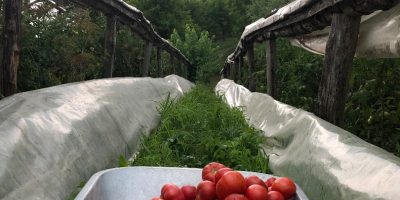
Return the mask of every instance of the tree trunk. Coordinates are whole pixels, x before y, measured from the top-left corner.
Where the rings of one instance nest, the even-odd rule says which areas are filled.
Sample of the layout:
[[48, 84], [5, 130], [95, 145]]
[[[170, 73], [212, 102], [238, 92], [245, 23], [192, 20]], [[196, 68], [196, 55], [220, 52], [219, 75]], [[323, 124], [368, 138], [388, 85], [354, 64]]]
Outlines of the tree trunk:
[[162, 50], [159, 46], [157, 49], [157, 57], [158, 67], [159, 77], [163, 77], [163, 73], [162, 60]]
[[254, 50], [254, 47], [252, 43], [248, 48], [247, 51], [247, 53], [249, 61], [249, 78], [248, 82], [249, 86], [248, 86], [250, 91], [253, 92], [255, 92], [256, 88], [254, 76], [255, 68]]
[[267, 40], [266, 43], [266, 54], [267, 64], [266, 68], [267, 84], [267, 94], [276, 99], [278, 98], [277, 85], [278, 85], [277, 72], [277, 65], [276, 46], [276, 40]]
[[112, 76], [114, 64], [115, 56], [116, 39], [117, 31], [117, 17], [114, 13], [113, 15], [108, 15], [107, 18], [106, 32], [105, 41], [105, 51], [104, 49], [105, 54], [105, 58], [103, 62], [103, 78], [111, 78]]
[[170, 55], [170, 74], [175, 74], [174, 57], [171, 53]]
[[0, 94], [6, 97], [15, 94], [17, 91], [17, 73], [19, 66], [21, 27], [21, 22], [22, 0], [3, 0], [3, 9], [2, 34], [0, 54]]
[[148, 40], [145, 45], [144, 52], [144, 59], [142, 65], [142, 77], [147, 77], [148, 75], [149, 68], [150, 64], [150, 61], [152, 49], [152, 42], [151, 44]]
[[349, 79], [352, 67], [352, 63], [356, 48], [359, 31], [360, 21], [361, 17], [348, 16], [344, 14], [333, 14], [331, 29], [326, 46], [325, 57], [320, 85], [319, 88], [318, 100], [315, 111], [315, 114], [325, 120], [342, 128], [344, 124], [344, 112], [348, 89]]

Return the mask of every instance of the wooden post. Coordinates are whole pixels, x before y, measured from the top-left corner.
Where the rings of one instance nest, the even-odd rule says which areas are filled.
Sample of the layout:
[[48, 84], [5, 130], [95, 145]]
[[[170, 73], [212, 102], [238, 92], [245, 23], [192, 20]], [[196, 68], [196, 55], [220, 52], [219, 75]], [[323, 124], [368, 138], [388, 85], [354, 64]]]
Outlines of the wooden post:
[[152, 43], [151, 43], [148, 41], [147, 40], [145, 45], [144, 52], [144, 59], [142, 65], [142, 77], [147, 77], [148, 75], [149, 68], [150, 64], [150, 61], [152, 49]]
[[243, 63], [244, 59], [243, 56], [239, 56], [239, 63], [238, 76], [238, 80], [241, 80], [242, 76], [241, 71], [242, 68], [243, 70]]
[[315, 114], [325, 120], [342, 128], [344, 124], [344, 111], [348, 90], [349, 79], [352, 67], [352, 63], [356, 48], [359, 31], [360, 21], [361, 17], [357, 16], [348, 16], [344, 14], [338, 14], [334, 13], [332, 19], [331, 32], [330, 32], [326, 46], [325, 54], [325, 58], [323, 66], [321, 81], [319, 87], [318, 100], [315, 111]]
[[249, 67], [248, 74], [249, 72], [248, 88], [251, 92], [255, 92], [256, 88], [254, 77], [255, 67], [254, 49], [254, 45], [252, 43], [248, 48], [247, 53], [249, 61]]
[[112, 15], [107, 15], [106, 36], [105, 34], [105, 51], [104, 49], [105, 54], [105, 58], [103, 62], [103, 78], [108, 78], [112, 77], [113, 70], [115, 57], [116, 38], [117, 32], [117, 16], [114, 14], [110, 14]]
[[170, 74], [175, 74], [174, 57], [171, 53], [170, 55]]
[[5, 97], [15, 94], [17, 91], [17, 73], [19, 66], [20, 47], [21, 27], [21, 22], [22, 0], [3, 0], [3, 9], [2, 34], [0, 54], [0, 94]]
[[238, 80], [239, 70], [239, 59], [241, 58], [236, 58], [234, 62], [233, 76], [233, 80], [236, 84]]
[[277, 65], [276, 46], [276, 41], [275, 39], [273, 40], [267, 40], [266, 43], [266, 61], [267, 65], [266, 66], [267, 86], [267, 94], [276, 99], [278, 98], [277, 87], [278, 82], [277, 75]]
[[162, 60], [162, 50], [159, 46], [157, 49], [157, 55], [158, 69], [158, 73], [159, 77], [163, 77], [163, 73]]
[[226, 78], [230, 79], [231, 77], [231, 63], [229, 63], [227, 64], [226, 73]]

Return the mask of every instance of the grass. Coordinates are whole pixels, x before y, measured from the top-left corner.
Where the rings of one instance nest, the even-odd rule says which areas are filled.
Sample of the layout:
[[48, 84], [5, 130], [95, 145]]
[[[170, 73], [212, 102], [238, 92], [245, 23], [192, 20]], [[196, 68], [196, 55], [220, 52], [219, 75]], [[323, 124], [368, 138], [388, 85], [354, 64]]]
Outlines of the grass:
[[265, 139], [258, 130], [248, 125], [244, 116], [241, 110], [237, 108], [231, 108], [223, 101], [222, 97], [215, 95], [212, 86], [199, 84], [178, 101], [173, 99], [168, 98], [159, 104], [159, 112], [161, 115], [161, 120], [160, 124], [149, 137], [144, 137], [141, 145], [141, 149], [131, 165], [138, 166], [190, 167], [201, 168], [211, 162], [219, 162], [235, 170], [251, 171], [265, 173], [270, 173], [268, 166], [268, 157], [264, 154], [260, 145]]

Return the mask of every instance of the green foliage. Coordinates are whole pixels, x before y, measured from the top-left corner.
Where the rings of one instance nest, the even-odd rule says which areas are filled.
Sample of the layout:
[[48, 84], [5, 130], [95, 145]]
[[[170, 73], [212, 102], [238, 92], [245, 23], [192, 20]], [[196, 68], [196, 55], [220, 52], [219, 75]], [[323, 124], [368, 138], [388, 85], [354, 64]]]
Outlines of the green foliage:
[[250, 18], [252, 22], [256, 21], [261, 18], [266, 16], [276, 9], [278, 9], [288, 3], [292, 2], [292, 0], [250, 0], [251, 2], [246, 6], [247, 10], [246, 11], [246, 16]]
[[100, 77], [101, 67], [102, 45], [98, 43], [101, 37], [99, 26], [91, 21], [90, 11], [81, 9], [68, 8], [68, 11], [63, 14], [55, 14], [48, 11], [52, 8], [44, 4], [36, 9], [28, 9], [23, 14], [22, 32], [20, 69], [18, 72], [18, 85], [20, 91], [26, 91], [70, 82], [86, 80]]
[[118, 161], [118, 167], [128, 167], [128, 164], [124, 157], [121, 155], [120, 154]]
[[400, 156], [398, 147], [400, 140], [400, 80], [397, 78], [400, 77], [400, 59], [363, 59], [359, 58], [355, 60], [350, 82], [350, 92], [348, 100], [346, 104], [346, 109], [345, 128], [356, 135], [373, 144], [381, 147]]
[[216, 96], [211, 87], [199, 84], [177, 102], [168, 98], [160, 104], [161, 123], [157, 129], [148, 137], [143, 138], [140, 151], [133, 163], [134, 166], [171, 166], [192, 167], [201, 168], [210, 162], [214, 161], [222, 163], [237, 170], [243, 170], [270, 173], [268, 166], [268, 158], [263, 152], [259, 145], [266, 139], [261, 134], [261, 132], [248, 125], [242, 111], [238, 108], [230, 108], [223, 100], [221, 96]]
[[186, 7], [185, 6], [185, 0], [170, 0], [166, 1], [152, 0], [127, 0], [126, 2], [134, 6], [143, 12], [144, 16], [149, 20], [157, 33], [163, 38], [167, 38], [171, 35], [173, 30], [176, 29], [181, 33], [185, 31], [185, 24], [192, 24], [192, 19], [190, 15], [190, 11], [182, 8]]
[[196, 30], [189, 25], [186, 25], [186, 29], [184, 33], [184, 38], [181, 37], [175, 29], [170, 38], [169, 42], [181, 51], [192, 63], [193, 67], [189, 68], [189, 72], [188, 79], [192, 81], [209, 82], [210, 78], [220, 68], [217, 66], [213, 66], [212, 63], [216, 58], [216, 51], [219, 47], [213, 47], [212, 40], [209, 35], [208, 31], [202, 31], [199, 36]]

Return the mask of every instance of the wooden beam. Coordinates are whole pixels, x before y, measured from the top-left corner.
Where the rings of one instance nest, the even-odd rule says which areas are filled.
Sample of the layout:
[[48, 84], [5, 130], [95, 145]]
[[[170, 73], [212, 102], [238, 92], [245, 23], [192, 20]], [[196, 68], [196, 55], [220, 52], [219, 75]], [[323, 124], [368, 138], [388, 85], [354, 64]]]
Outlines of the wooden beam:
[[233, 76], [233, 80], [236, 84], [237, 83], [239, 76], [239, 69], [240, 71], [239, 66], [239, 57], [238, 59], [235, 59], [234, 63]]
[[144, 59], [142, 65], [142, 77], [147, 77], [148, 75], [148, 74], [150, 63], [152, 48], [153, 44], [148, 41], [147, 41], [144, 48]]
[[164, 77], [163, 74], [162, 59], [162, 49], [159, 47], [157, 47], [157, 55], [158, 71], [158, 76], [160, 77]]
[[170, 74], [175, 74], [174, 58], [173, 54], [170, 54]]
[[115, 54], [116, 41], [117, 29], [117, 16], [114, 14], [110, 14], [112, 15], [107, 15], [106, 35], [105, 36], [105, 51], [104, 49], [105, 54], [105, 58], [103, 62], [103, 78], [108, 78], [112, 77], [113, 70], [114, 66]]
[[5, 97], [15, 94], [17, 91], [17, 73], [19, 66], [20, 47], [21, 29], [21, 22], [22, 0], [3, 0], [3, 11], [2, 34], [0, 56], [0, 94]]
[[279, 98], [278, 97], [277, 87], [278, 83], [277, 72], [277, 63], [276, 44], [276, 40], [274, 39], [272, 40], [267, 40], [266, 43], [266, 66], [267, 86], [267, 94], [268, 94], [275, 99]]
[[254, 49], [254, 45], [252, 44], [248, 46], [247, 54], [249, 62], [249, 67], [248, 74], [249, 72], [248, 84], [248, 88], [251, 92], [255, 92], [256, 88], [255, 79], [254, 80], [255, 66]]
[[352, 67], [352, 63], [356, 48], [359, 31], [361, 16], [348, 16], [344, 14], [333, 14], [333, 18], [331, 27], [331, 31], [329, 34], [325, 52], [325, 57], [320, 85], [319, 87], [318, 100], [315, 111], [315, 114], [325, 120], [342, 128], [344, 124], [344, 111], [346, 99], [347, 100], [349, 79]]

